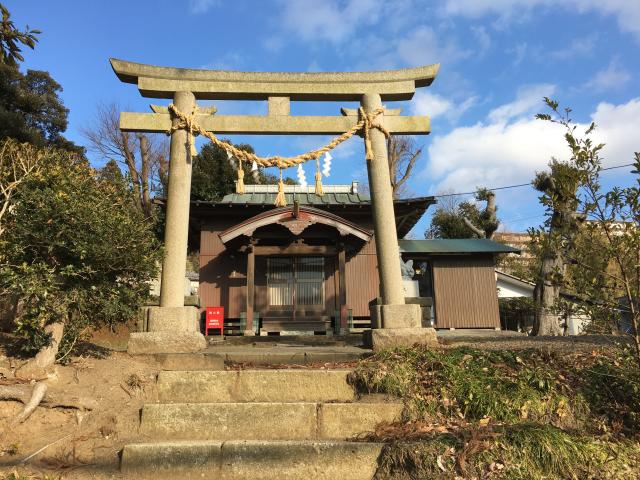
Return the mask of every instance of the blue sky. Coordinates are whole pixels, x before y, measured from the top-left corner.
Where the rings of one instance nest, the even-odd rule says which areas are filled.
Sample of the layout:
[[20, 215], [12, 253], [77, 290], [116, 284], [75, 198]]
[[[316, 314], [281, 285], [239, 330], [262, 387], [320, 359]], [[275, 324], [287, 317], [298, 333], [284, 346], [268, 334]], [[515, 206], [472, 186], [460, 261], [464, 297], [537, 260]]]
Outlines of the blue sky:
[[[554, 156], [565, 159], [567, 152], [559, 130], [532, 117], [543, 109], [542, 96], [550, 95], [573, 108], [576, 122], [598, 122], [597, 138], [607, 143], [603, 156], [605, 166], [631, 163], [633, 151], [640, 151], [640, 54], [640, 0], [328, 0], [180, 0], [88, 2], [80, 1], [9, 0], [5, 2], [18, 26], [28, 25], [43, 31], [35, 52], [26, 51], [24, 68], [48, 70], [64, 89], [62, 97], [70, 111], [68, 137], [81, 145], [86, 143], [79, 130], [92, 123], [98, 103], [118, 102], [125, 110], [146, 112], [153, 100], [140, 98], [135, 86], [119, 82], [108, 64], [109, 57], [167, 66], [258, 71], [325, 71], [389, 69], [441, 63], [440, 73], [431, 87], [420, 89], [412, 101], [388, 105], [403, 107], [404, 114], [423, 114], [432, 116], [432, 135], [415, 138], [425, 149], [409, 187], [414, 196], [474, 190], [478, 186], [495, 187], [528, 182]], [[529, 187], [498, 192], [497, 200], [504, 229], [520, 231], [543, 220], [536, 193]], [[367, 181], [361, 140], [355, 138], [335, 151], [331, 175], [324, 183], [347, 183], [353, 180]], [[231, 140], [253, 143], [259, 154], [293, 155], [325, 143], [326, 137], [237, 137]], [[220, 113], [266, 113], [265, 102], [216, 102]], [[293, 104], [292, 114], [339, 114], [340, 104]], [[603, 173], [604, 185], [628, 185], [632, 179], [628, 168]], [[419, 239], [428, 221], [426, 217], [412, 233]], [[306, 166], [307, 179], [313, 178], [313, 166]], [[93, 162], [99, 166], [104, 160], [94, 157]]]

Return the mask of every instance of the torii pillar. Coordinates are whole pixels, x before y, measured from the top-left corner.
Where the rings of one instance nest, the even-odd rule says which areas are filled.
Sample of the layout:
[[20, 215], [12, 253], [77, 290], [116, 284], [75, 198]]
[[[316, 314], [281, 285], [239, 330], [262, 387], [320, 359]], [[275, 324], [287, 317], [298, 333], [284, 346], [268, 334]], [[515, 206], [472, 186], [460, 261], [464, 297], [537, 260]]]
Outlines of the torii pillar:
[[[361, 120], [356, 110], [343, 108], [341, 116], [290, 116], [290, 101], [359, 101], [367, 113], [382, 107], [382, 101], [411, 100], [417, 88], [430, 85], [438, 72], [439, 64], [406, 69], [372, 72], [323, 72], [317, 73], [245, 72], [184, 69], [161, 67], [111, 59], [111, 64], [120, 81], [136, 84], [144, 97], [172, 99], [178, 110], [187, 115], [195, 114], [195, 120], [204, 130], [218, 134], [339, 135], [351, 129]], [[149, 331], [130, 334], [129, 353], [193, 352], [206, 347], [206, 342], [200, 332], [195, 308], [184, 306], [183, 288], [187, 247], [191, 167], [187, 131], [172, 130], [165, 243], [160, 306], [149, 310]], [[421, 313], [419, 305], [405, 305], [400, 266], [399, 252], [385, 138], [383, 133], [374, 128], [369, 130], [373, 159], [367, 165], [372, 199], [374, 226], [382, 303], [371, 309], [376, 328], [365, 334], [364, 342], [376, 350], [397, 345], [430, 344], [436, 341], [433, 328], [421, 328]], [[152, 107], [154, 113], [120, 113], [120, 129], [132, 132], [166, 132], [177, 125], [165, 107]], [[204, 110], [196, 111], [195, 99], [216, 100], [267, 100], [269, 105], [268, 114], [259, 116], [227, 115], [212, 115]], [[427, 134], [431, 131], [429, 118], [425, 116], [404, 116], [396, 109], [379, 114], [373, 122], [383, 124], [389, 133], [402, 135]]]
[[[148, 308], [148, 332], [131, 333], [128, 345], [128, 352], [134, 354], [169, 353], [192, 353], [206, 348], [206, 340], [200, 331], [200, 317], [198, 307], [184, 305], [185, 289], [186, 262], [188, 247], [188, 233], [192, 164], [189, 134], [185, 129], [176, 129], [171, 132], [168, 189], [165, 228], [164, 255], [161, 276], [160, 306]], [[173, 103], [181, 112], [195, 112], [196, 104], [194, 93], [187, 91], [179, 91], [174, 94]], [[174, 119], [173, 126], [178, 121]]]
[[[374, 228], [379, 274], [382, 305], [375, 305], [371, 307], [372, 324], [376, 322], [378, 327], [364, 332], [364, 341], [365, 345], [376, 350], [397, 346], [410, 346], [417, 343], [426, 344], [437, 344], [436, 334], [434, 328], [422, 328], [421, 306], [413, 304], [405, 304], [404, 292], [400, 266], [400, 258], [395, 218], [393, 197], [388, 162], [388, 155], [386, 138], [382, 131], [372, 127], [369, 133], [374, 158], [367, 162], [367, 167], [373, 212]], [[366, 113], [370, 113], [382, 107], [381, 95], [374, 93], [362, 95], [361, 105]], [[384, 115], [378, 115], [376, 122], [384, 127]]]

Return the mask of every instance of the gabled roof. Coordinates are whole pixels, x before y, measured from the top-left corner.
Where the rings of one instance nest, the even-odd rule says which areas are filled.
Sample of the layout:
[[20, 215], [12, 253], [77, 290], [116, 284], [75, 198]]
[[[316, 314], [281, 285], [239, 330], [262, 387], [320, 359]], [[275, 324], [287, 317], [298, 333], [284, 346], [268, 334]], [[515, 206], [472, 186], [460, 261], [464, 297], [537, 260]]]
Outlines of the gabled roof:
[[[243, 194], [228, 194], [220, 202], [202, 201], [191, 201], [190, 215], [194, 218], [205, 218], [209, 216], [226, 215], [255, 215], [262, 211], [275, 209], [275, 199], [276, 193], [247, 193]], [[300, 205], [329, 211], [342, 215], [345, 210], [364, 215], [370, 215], [371, 201], [368, 196], [360, 193], [341, 193], [327, 192], [322, 196], [318, 196], [312, 193], [285, 193], [288, 205], [293, 205], [295, 199]], [[436, 203], [435, 197], [418, 197], [414, 198], [394, 200], [394, 210], [396, 221], [397, 234], [399, 238], [404, 237], [422, 217], [429, 206]], [[161, 204], [165, 201], [156, 200]]]
[[273, 224], [279, 224], [289, 229], [292, 233], [299, 235], [309, 226], [315, 224], [322, 224], [335, 228], [343, 236], [352, 235], [366, 242], [371, 239], [372, 232], [357, 225], [345, 219], [326, 211], [305, 206], [301, 206], [295, 209], [294, 205], [270, 210], [259, 214], [244, 221], [220, 233], [219, 236], [224, 244], [242, 235], [251, 236], [256, 229]]
[[400, 253], [445, 254], [453, 254], [458, 253], [462, 254], [475, 253], [520, 253], [520, 250], [488, 239], [427, 239], [423, 240], [399, 240]]

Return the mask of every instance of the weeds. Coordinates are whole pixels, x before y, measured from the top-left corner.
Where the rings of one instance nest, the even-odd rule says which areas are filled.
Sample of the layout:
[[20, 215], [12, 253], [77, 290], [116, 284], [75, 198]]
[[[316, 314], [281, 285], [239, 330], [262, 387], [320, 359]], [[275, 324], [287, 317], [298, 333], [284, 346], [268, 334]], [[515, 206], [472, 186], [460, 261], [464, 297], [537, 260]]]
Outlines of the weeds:
[[640, 434], [640, 370], [637, 366], [635, 357], [631, 347], [622, 347], [614, 358], [600, 358], [592, 367], [583, 369], [586, 395], [595, 411], [607, 417], [615, 427], [616, 422], [621, 422], [621, 427], [630, 434]]
[[393, 394], [406, 400], [408, 418], [419, 418], [427, 416], [457, 417], [476, 421], [489, 417], [496, 421], [511, 422], [526, 420], [538, 420], [571, 427], [589, 409], [581, 396], [573, 396], [569, 402], [567, 379], [538, 354], [531, 352], [502, 352], [482, 351], [465, 348], [437, 351], [424, 348], [408, 348], [383, 352], [359, 364], [355, 371], [354, 380], [357, 386], [365, 391]]
[[360, 362], [352, 374], [352, 382], [360, 391], [391, 394], [403, 399], [407, 409], [402, 423], [381, 426], [364, 440], [386, 442], [375, 479], [381, 480], [494, 478], [507, 480], [622, 479], [640, 479], [640, 447], [636, 437], [640, 432], [640, 375], [630, 349], [622, 348], [605, 357], [597, 352], [560, 357], [536, 351], [486, 351], [464, 348], [441, 350], [413, 347], [384, 351]]
[[592, 438], [569, 434], [555, 427], [528, 423], [508, 426], [474, 428], [441, 434], [436, 434], [431, 438], [416, 442], [398, 442], [387, 445], [383, 451], [375, 480], [443, 479], [460, 478], [490, 478], [514, 480], [615, 479], [637, 479], [640, 459], [640, 449], [626, 443], [601, 442]]

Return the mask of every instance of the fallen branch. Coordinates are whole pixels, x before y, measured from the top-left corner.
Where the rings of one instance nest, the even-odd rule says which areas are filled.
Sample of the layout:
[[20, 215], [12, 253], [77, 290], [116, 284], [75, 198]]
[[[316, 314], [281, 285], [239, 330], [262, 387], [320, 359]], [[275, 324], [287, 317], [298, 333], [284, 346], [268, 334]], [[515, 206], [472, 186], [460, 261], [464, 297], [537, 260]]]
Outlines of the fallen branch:
[[[39, 405], [49, 408], [72, 408], [80, 410], [93, 410], [97, 408], [97, 401], [91, 398], [79, 397], [62, 393], [46, 391]], [[31, 385], [17, 385], [0, 385], [0, 401], [19, 401], [27, 406], [33, 395]]]
[[45, 445], [21, 460], [12, 464], [12, 465], [16, 465], [25, 464], [32, 458], [44, 451], [44, 450], [57, 443], [68, 438], [73, 434], [71, 433], [68, 434], [59, 438], [56, 440]]

